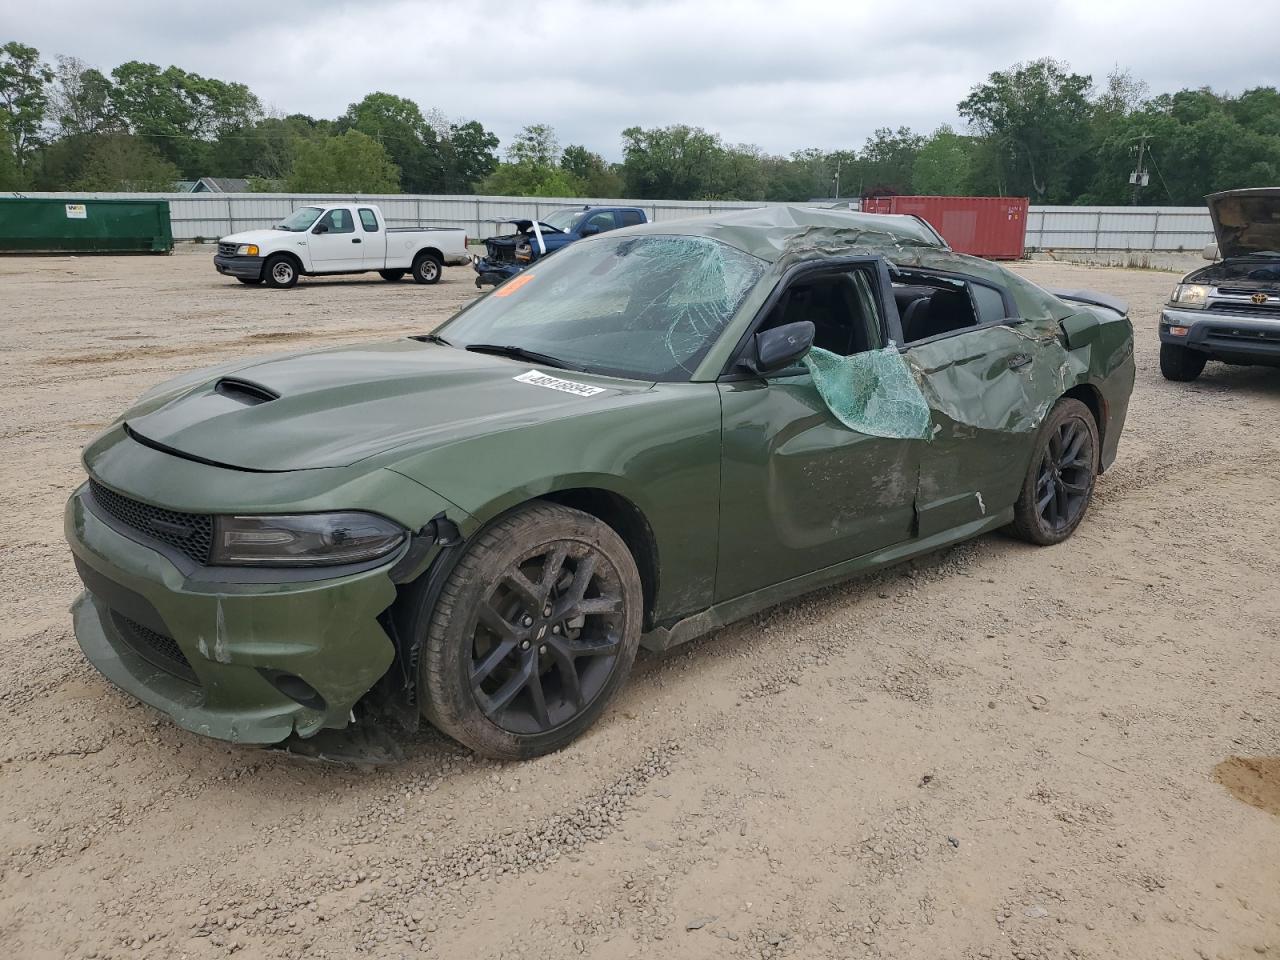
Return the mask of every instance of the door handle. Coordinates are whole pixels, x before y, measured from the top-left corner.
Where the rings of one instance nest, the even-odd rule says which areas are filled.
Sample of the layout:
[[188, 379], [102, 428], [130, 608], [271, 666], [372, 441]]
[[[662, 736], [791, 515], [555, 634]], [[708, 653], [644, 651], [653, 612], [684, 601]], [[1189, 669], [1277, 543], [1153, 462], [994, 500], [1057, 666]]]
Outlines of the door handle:
[[1032, 363], [1033, 359], [1029, 354], [1017, 354], [1008, 358], [1008, 365], [1009, 369], [1014, 370], [1024, 367]]
[[354, 244], [359, 244], [363, 241], [359, 238], [353, 238], [351, 242]]

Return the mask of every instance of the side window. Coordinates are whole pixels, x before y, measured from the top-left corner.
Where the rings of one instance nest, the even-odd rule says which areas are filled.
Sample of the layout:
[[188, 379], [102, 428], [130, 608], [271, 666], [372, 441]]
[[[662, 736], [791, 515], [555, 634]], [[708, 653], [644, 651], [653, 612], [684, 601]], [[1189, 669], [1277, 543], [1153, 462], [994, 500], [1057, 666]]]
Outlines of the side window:
[[597, 232], [601, 233], [617, 228], [617, 223], [613, 211], [603, 211], [591, 215], [583, 224], [580, 232], [588, 232], [593, 229]]
[[793, 281], [761, 326], [762, 330], [806, 320], [813, 323], [815, 328], [814, 346], [842, 356], [846, 356], [883, 347], [882, 320], [875, 291], [876, 277], [869, 269], [853, 269], [829, 273], [806, 274]]
[[621, 212], [622, 224], [623, 227], [627, 227], [640, 224], [645, 222], [643, 215], [639, 211], [633, 210], [624, 210]]
[[971, 283], [970, 288], [977, 311], [979, 323], [992, 323], [1001, 321], [1009, 317], [1009, 312], [1006, 308], [1002, 293], [997, 288], [978, 283]]
[[368, 208], [360, 208], [358, 212], [365, 232], [377, 232], [378, 228], [378, 222], [377, 217], [373, 210]]
[[320, 221], [327, 227], [329, 233], [351, 233], [355, 231], [353, 219], [349, 210], [339, 208], [328, 211]]
[[893, 286], [893, 293], [901, 321], [904, 343], [908, 344], [960, 331], [978, 324], [979, 320], [971, 291], [978, 287], [955, 277], [900, 270]]

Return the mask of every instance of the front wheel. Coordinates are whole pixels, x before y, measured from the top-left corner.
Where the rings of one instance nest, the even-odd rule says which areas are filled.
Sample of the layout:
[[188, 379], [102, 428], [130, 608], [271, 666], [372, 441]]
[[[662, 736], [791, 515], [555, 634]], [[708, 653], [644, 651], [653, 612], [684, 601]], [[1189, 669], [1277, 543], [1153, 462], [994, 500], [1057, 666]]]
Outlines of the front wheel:
[[437, 284], [442, 276], [443, 265], [441, 260], [432, 254], [426, 253], [418, 256], [413, 262], [412, 271], [415, 282], [425, 284]]
[[1098, 470], [1100, 445], [1097, 425], [1090, 410], [1077, 399], [1063, 398], [1053, 407], [1038, 433], [1031, 464], [1015, 506], [1015, 518], [1010, 530], [1018, 537], [1038, 545], [1050, 545], [1064, 541], [1074, 532], [1083, 518], [1092, 496]]
[[425, 631], [420, 657], [419, 690], [425, 716], [441, 731], [483, 755], [501, 759], [522, 759], [549, 753], [568, 745], [598, 717], [630, 671], [639, 644], [643, 605], [642, 588], [635, 563], [625, 543], [611, 527], [591, 515], [556, 504], [535, 502], [498, 521], [474, 539], [449, 575], [431, 611], [422, 596], [409, 624], [415, 636]]
[[388, 269], [379, 271], [379, 276], [384, 280], [390, 282], [399, 282], [404, 276], [406, 271], [402, 269]]
[[1163, 377], [1172, 381], [1185, 382], [1195, 380], [1203, 371], [1207, 362], [1207, 356], [1203, 353], [1175, 344], [1161, 343], [1160, 352], [1160, 366]]
[[263, 277], [267, 285], [274, 288], [291, 288], [298, 282], [298, 268], [296, 262], [287, 256], [278, 255], [268, 259], [264, 265]]

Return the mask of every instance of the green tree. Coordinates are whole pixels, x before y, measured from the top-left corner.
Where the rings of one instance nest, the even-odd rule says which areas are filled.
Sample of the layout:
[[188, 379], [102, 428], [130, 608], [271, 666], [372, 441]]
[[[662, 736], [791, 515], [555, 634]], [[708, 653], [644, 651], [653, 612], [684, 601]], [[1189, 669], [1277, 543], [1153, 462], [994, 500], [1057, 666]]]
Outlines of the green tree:
[[464, 193], [470, 191], [497, 167], [496, 149], [499, 143], [498, 138], [476, 121], [466, 121], [449, 125], [448, 137], [440, 142], [442, 157], [442, 174], [434, 189], [447, 193]]
[[428, 192], [442, 177], [442, 167], [437, 135], [415, 102], [406, 98], [383, 92], [375, 92], [367, 95], [359, 102], [351, 104], [337, 122], [339, 131], [357, 131], [379, 143], [399, 169], [404, 188], [413, 193]]
[[706, 198], [715, 194], [720, 187], [719, 178], [725, 160], [725, 147], [719, 136], [701, 128], [684, 125], [674, 125], [663, 128], [644, 129], [632, 126], [622, 132], [624, 156], [622, 172], [628, 197], [686, 200]]
[[1090, 149], [1089, 126], [1092, 110], [1089, 99], [1092, 83], [1090, 76], [1071, 73], [1067, 65], [1046, 57], [990, 74], [986, 82], [976, 86], [958, 106], [959, 113], [979, 133], [997, 145], [1002, 177], [1014, 193], [1025, 193], [1040, 203], [1073, 200], [1073, 178], [1081, 173], [1077, 166], [1078, 159]]
[[574, 196], [605, 198], [617, 198], [622, 196], [624, 189], [622, 177], [613, 165], [608, 164], [600, 155], [589, 150], [583, 145], [570, 145], [564, 148], [560, 161], [561, 169], [577, 183], [578, 189]]
[[111, 103], [112, 87], [110, 79], [97, 69], [74, 57], [58, 56], [51, 93], [49, 112], [60, 137], [87, 135], [110, 129], [116, 122]]
[[567, 172], [556, 166], [523, 161], [516, 163], [500, 163], [491, 174], [480, 183], [479, 192], [484, 195], [505, 196], [569, 197], [579, 196], [580, 184]]
[[915, 160], [924, 144], [924, 137], [913, 133], [908, 127], [899, 127], [896, 131], [889, 128], [878, 128], [867, 140], [858, 157], [858, 171], [863, 182], [863, 192], [868, 194], [897, 195], [911, 193]]
[[72, 185], [74, 189], [89, 191], [138, 191], [165, 192], [173, 190], [179, 173], [175, 165], [161, 156], [157, 150], [143, 139], [129, 134], [109, 133], [95, 136], [86, 153], [82, 173]]
[[53, 81], [53, 72], [41, 59], [37, 49], [11, 40], [0, 47], [0, 107], [4, 108], [3, 123], [9, 150], [21, 177], [25, 177], [29, 160], [35, 148], [41, 141], [41, 131], [45, 120], [48, 103], [47, 85]]
[[530, 164], [549, 167], [554, 167], [559, 163], [561, 152], [557, 135], [553, 127], [542, 122], [525, 126], [514, 138], [507, 151], [508, 161], [513, 164]]
[[913, 164], [911, 186], [913, 193], [920, 195], [949, 196], [968, 195], [971, 189], [972, 167], [975, 144], [973, 138], [957, 134], [949, 125], [942, 125], [925, 142], [917, 154]]
[[287, 186], [290, 191], [312, 193], [399, 193], [399, 171], [383, 146], [371, 137], [357, 130], [349, 130], [344, 133], [312, 141], [300, 140]]

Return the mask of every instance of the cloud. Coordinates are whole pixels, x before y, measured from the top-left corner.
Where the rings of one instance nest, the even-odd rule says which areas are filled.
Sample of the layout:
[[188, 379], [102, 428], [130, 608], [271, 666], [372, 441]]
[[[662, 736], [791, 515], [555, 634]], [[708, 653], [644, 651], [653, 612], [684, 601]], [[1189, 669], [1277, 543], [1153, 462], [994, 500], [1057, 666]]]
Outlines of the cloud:
[[[373, 89], [404, 95], [455, 118], [478, 119], [506, 141], [525, 123], [540, 121], [555, 125], [562, 143], [579, 142], [616, 159], [622, 128], [690, 123], [772, 152], [858, 146], [876, 127], [907, 125], [922, 131], [956, 121], [955, 104], [989, 73], [1021, 60], [1053, 55], [1101, 83], [1113, 66], [1128, 67], [1155, 92], [1206, 85], [1233, 91], [1280, 82], [1268, 32], [1237, 27], [1258, 15], [1253, 4], [1232, 0], [1216, 3], [1209, 18], [1203, 3], [991, 0], [920, 0], [908, 6], [873, 3], [627, 0], [455, 5], [389, 0], [262, 3], [230, 0], [210, 5], [56, 0], [7, 11], [3, 31], [51, 56], [65, 52], [106, 69], [136, 58], [246, 83], [275, 110], [332, 117]], [[1210, 47], [1204, 38], [1216, 30], [1231, 37], [1229, 47]]]

